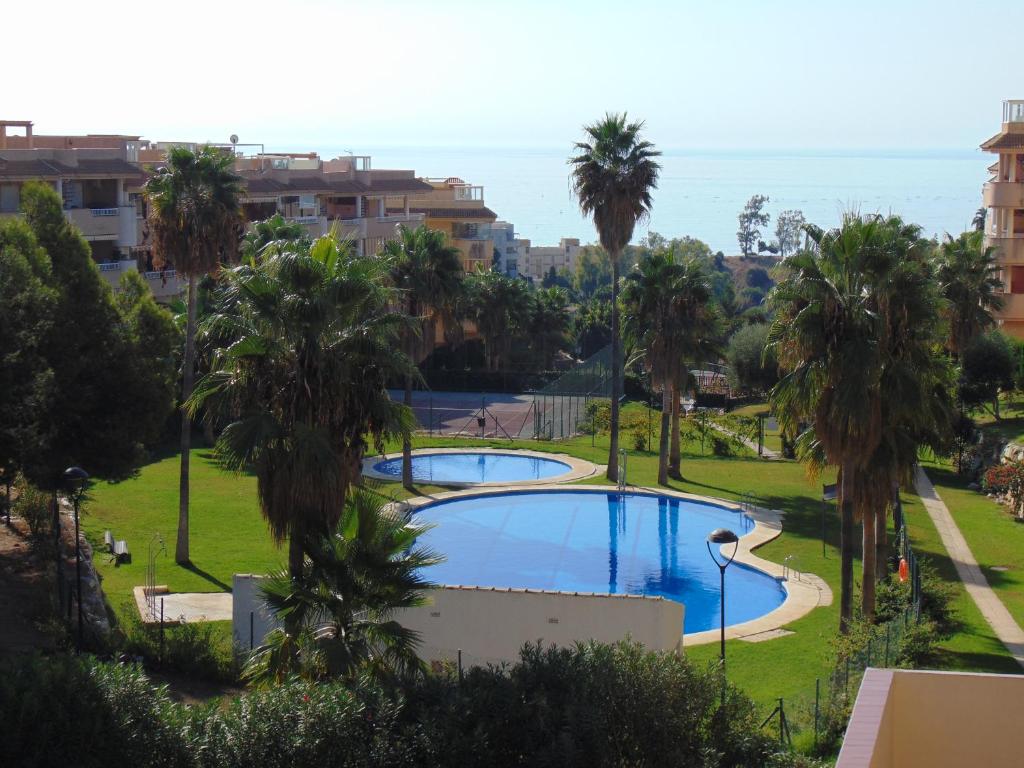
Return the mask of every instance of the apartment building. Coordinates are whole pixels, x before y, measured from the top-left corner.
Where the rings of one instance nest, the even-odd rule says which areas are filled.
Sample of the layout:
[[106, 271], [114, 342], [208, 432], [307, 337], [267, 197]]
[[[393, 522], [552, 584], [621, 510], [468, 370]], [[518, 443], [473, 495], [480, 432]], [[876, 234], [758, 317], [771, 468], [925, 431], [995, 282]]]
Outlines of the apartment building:
[[986, 245], [996, 248], [1005, 292], [1003, 308], [996, 315], [1003, 330], [1018, 338], [1024, 338], [1024, 100], [1003, 101], [1001, 131], [982, 144], [981, 148], [996, 155], [998, 160], [987, 169], [993, 175], [983, 188], [983, 204], [987, 210], [985, 236]]
[[556, 273], [564, 269], [574, 273], [576, 267], [576, 263], [580, 249], [580, 242], [578, 238], [562, 238], [557, 246], [532, 246], [529, 240], [523, 241], [523, 252], [518, 259], [518, 274], [535, 282], [541, 282], [553, 267]]
[[495, 259], [495, 266], [499, 272], [509, 277], [515, 278], [519, 276], [518, 263], [521, 256], [525, 255], [529, 240], [517, 238], [513, 224], [503, 221], [496, 221], [491, 226], [491, 231], [494, 239]]
[[[412, 214], [422, 214], [429, 228], [443, 231], [448, 237], [449, 241], [461, 253], [464, 269], [468, 272], [491, 269], [495, 262], [495, 242], [492, 226], [497, 220], [497, 215], [484, 204], [484, 187], [469, 184], [457, 177], [421, 179], [431, 189], [425, 194], [417, 196], [411, 207], [404, 208]], [[389, 213], [399, 213], [402, 209], [397, 206], [399, 199], [389, 193], [387, 203]]]
[[[141, 271], [159, 300], [170, 300], [180, 295], [186, 286], [172, 268], [157, 270], [154, 265], [142, 189], [151, 169], [165, 161], [171, 147], [184, 146], [195, 151], [201, 144], [185, 142], [152, 142], [128, 135], [42, 136], [34, 133], [31, 121], [0, 121], [0, 215], [17, 215], [20, 205], [20, 188], [29, 179], [50, 182], [63, 197], [66, 216], [84, 233], [103, 276], [116, 288], [124, 271]], [[412, 209], [412, 201], [435, 190], [433, 185], [417, 179], [413, 170], [373, 169], [370, 156], [347, 156], [325, 161], [315, 153], [267, 153], [261, 145], [215, 145], [235, 155], [235, 170], [243, 180], [242, 208], [248, 222], [260, 221], [277, 213], [303, 225], [312, 238], [331, 233], [350, 240], [361, 253], [376, 253], [396, 234], [399, 223], [413, 228], [425, 222], [426, 214]], [[397, 207], [388, 210], [389, 200]]]
[[140, 271], [158, 299], [168, 300], [180, 294], [185, 283], [172, 270], [154, 270], [140, 191], [146, 177], [139, 154], [147, 144], [137, 135], [115, 135], [54, 136], [34, 134], [32, 121], [0, 120], [0, 217], [19, 215], [22, 186], [29, 181], [43, 181], [51, 184], [62, 198], [65, 216], [78, 227], [89, 244], [103, 277], [116, 287], [125, 271]]

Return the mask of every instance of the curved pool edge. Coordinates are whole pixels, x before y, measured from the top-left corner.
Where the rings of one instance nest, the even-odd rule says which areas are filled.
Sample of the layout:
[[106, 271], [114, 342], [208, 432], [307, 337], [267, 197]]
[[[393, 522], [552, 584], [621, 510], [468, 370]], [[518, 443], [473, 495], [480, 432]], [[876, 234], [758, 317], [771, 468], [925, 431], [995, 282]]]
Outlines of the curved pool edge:
[[[715, 505], [746, 514], [753, 522], [753, 529], [740, 537], [735, 561], [760, 571], [778, 580], [787, 596], [778, 607], [758, 618], [725, 627], [725, 639], [742, 639], [779, 629], [807, 615], [815, 608], [830, 605], [833, 598], [831, 589], [823, 579], [811, 573], [796, 572], [796, 578], [785, 579], [783, 565], [759, 557], [752, 551], [776, 539], [782, 533], [784, 512], [760, 507], [745, 507], [725, 499], [654, 487], [628, 486], [624, 489], [611, 485], [586, 484], [573, 486], [547, 480], [526, 483], [478, 484], [472, 487], [430, 495], [417, 496], [398, 502], [398, 509], [406, 513], [441, 502], [462, 498], [543, 491], [586, 491], [642, 494], [652, 496], [664, 496]], [[680, 634], [682, 647], [718, 642], [721, 635], [719, 628]]]
[[[537, 451], [526, 449], [479, 447], [481, 448], [467, 447], [463, 448], [422, 448], [411, 451], [413, 456], [468, 454], [482, 454], [503, 455], [545, 459], [569, 465], [569, 471], [553, 477], [515, 481], [480, 482], [432, 481], [427, 484], [458, 489], [491, 489], [531, 487], [535, 489], [540, 486], [554, 484], [559, 485], [592, 477], [605, 468], [591, 462], [566, 454]], [[392, 482], [401, 482], [399, 478], [376, 471], [374, 467], [377, 463], [402, 458], [402, 451], [363, 458], [362, 476]]]

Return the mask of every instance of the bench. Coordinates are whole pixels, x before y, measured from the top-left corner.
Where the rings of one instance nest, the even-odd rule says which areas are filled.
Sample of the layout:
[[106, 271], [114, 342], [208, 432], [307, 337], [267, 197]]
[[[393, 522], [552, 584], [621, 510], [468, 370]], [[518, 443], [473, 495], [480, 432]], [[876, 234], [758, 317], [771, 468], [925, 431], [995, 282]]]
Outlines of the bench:
[[130, 562], [131, 557], [126, 540], [120, 540], [115, 543], [112, 552], [113, 557], [115, 562]]
[[114, 537], [111, 531], [108, 530], [104, 532], [104, 544], [111, 556], [111, 560], [116, 563], [125, 562], [130, 562], [131, 557], [126, 540], [115, 541]]

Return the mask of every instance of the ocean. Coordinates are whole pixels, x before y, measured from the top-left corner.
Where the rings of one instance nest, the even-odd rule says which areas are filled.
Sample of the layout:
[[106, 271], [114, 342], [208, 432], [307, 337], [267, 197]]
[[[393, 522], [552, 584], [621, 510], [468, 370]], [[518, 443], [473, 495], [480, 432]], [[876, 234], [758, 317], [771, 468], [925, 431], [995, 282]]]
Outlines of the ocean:
[[[801, 209], [808, 221], [827, 228], [838, 223], [843, 211], [895, 213], [922, 226], [928, 235], [967, 230], [981, 201], [981, 189], [992, 157], [976, 149], [929, 151], [892, 150], [884, 151], [665, 151], [661, 159], [662, 170], [650, 220], [637, 228], [635, 241], [651, 230], [668, 237], [690, 235], [729, 255], [738, 253], [736, 217], [752, 194], [768, 195], [771, 222], [762, 232], [762, 240], [772, 239], [776, 214], [785, 209]], [[455, 176], [484, 187], [485, 202], [502, 219], [513, 223], [520, 237], [529, 238], [534, 245], [554, 245], [562, 237], [578, 237], [585, 243], [597, 240], [592, 223], [582, 217], [569, 190], [567, 158], [571, 148], [533, 149], [497, 148], [380, 148], [352, 148], [358, 154], [371, 154], [374, 167], [414, 169], [419, 176], [442, 177]], [[345, 153], [345, 149], [323, 147], [320, 155], [331, 158]]]

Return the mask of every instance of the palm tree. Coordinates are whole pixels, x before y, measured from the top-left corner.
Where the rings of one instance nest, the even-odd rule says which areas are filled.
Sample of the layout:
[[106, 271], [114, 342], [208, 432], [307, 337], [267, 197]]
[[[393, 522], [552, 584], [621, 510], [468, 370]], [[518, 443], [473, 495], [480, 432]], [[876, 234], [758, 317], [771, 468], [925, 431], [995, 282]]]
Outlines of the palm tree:
[[693, 333], [694, 321], [704, 314], [711, 297], [711, 289], [700, 263], [694, 260], [677, 261], [673, 252], [662, 250], [645, 256], [627, 276], [622, 296], [625, 313], [624, 329], [626, 337], [642, 352], [653, 383], [662, 391], [662, 404], [658, 482], [664, 485], [668, 483], [669, 469], [669, 436], [674, 397], [688, 342]]
[[[388, 241], [382, 252], [391, 263], [391, 281], [402, 293], [405, 314], [417, 321], [418, 327], [410, 327], [405, 334], [404, 345], [406, 354], [415, 362], [418, 357], [415, 348], [416, 340], [423, 338], [427, 329], [433, 327], [439, 320], [446, 327], [454, 323], [454, 306], [463, 287], [463, 271], [459, 251], [447, 244], [444, 233], [421, 226], [413, 230], [399, 224], [397, 239]], [[403, 457], [402, 482], [406, 489], [413, 490], [411, 438], [407, 435], [403, 440]], [[411, 374], [405, 377], [404, 405], [411, 410], [413, 378]]]
[[910, 483], [920, 447], [925, 444], [940, 453], [948, 447], [954, 409], [950, 393], [954, 390], [952, 373], [948, 360], [937, 352], [941, 347], [943, 302], [935, 277], [932, 243], [922, 237], [920, 228], [893, 216], [882, 221], [885, 232], [883, 246], [889, 254], [888, 269], [878, 275], [873, 288], [880, 322], [879, 348], [884, 361], [879, 386], [882, 413], [880, 442], [864, 468], [857, 493], [863, 528], [862, 615], [871, 621], [875, 613], [875, 581], [886, 576], [885, 562], [887, 509], [897, 504], [900, 483]]
[[885, 249], [879, 246], [883, 236], [880, 220], [847, 214], [840, 228], [826, 232], [812, 225], [806, 228], [811, 247], [790, 257], [786, 263], [787, 273], [770, 295], [776, 313], [767, 341], [776, 349], [784, 374], [769, 396], [785, 430], [795, 435], [801, 422], [810, 422], [825, 463], [839, 468], [841, 576], [840, 632], [847, 633], [852, 615], [853, 570], [853, 524], [859, 477], [881, 440], [882, 417], [879, 391], [883, 362], [878, 343], [881, 332], [872, 281], [888, 267]]
[[475, 324], [483, 340], [488, 369], [495, 372], [503, 365], [508, 365], [511, 354], [513, 340], [528, 329], [532, 307], [528, 285], [525, 281], [508, 277], [496, 272], [480, 272], [469, 275], [466, 284], [466, 302], [467, 315]]
[[955, 239], [947, 234], [945, 241], [938, 250], [938, 279], [942, 294], [948, 303], [947, 308], [949, 331], [948, 348], [958, 358], [976, 336], [995, 325], [993, 313], [1003, 307], [1002, 289], [995, 247], [985, 247], [983, 231], [964, 232]]
[[972, 219], [972, 226], [975, 231], [982, 232], [984, 231], [987, 218], [987, 208], [981, 207], [975, 213]]
[[271, 218], [253, 223], [250, 231], [246, 233], [241, 246], [241, 256], [250, 262], [254, 261], [259, 252], [273, 243], [288, 244], [310, 240], [307, 232], [301, 223], [286, 220], [281, 214], [275, 214]]
[[[155, 256], [188, 277], [188, 301], [182, 381], [182, 403], [187, 402], [193, 390], [198, 279], [210, 273], [222, 263], [230, 261], [237, 253], [243, 222], [240, 201], [241, 179], [232, 172], [234, 155], [211, 147], [203, 147], [194, 153], [186, 148], [177, 147], [170, 150], [167, 166], [157, 169], [145, 186], [145, 193], [150, 205], [149, 222]], [[183, 406], [180, 451], [179, 517], [175, 554], [176, 563], [189, 563], [189, 466], [191, 439], [191, 418]]]
[[608, 113], [603, 119], [584, 127], [587, 140], [575, 143], [575, 154], [570, 158], [572, 187], [584, 215], [593, 217], [600, 243], [608, 254], [612, 265], [612, 391], [610, 421], [610, 439], [607, 478], [613, 481], [618, 481], [619, 401], [621, 394], [623, 367], [619, 322], [618, 287], [620, 260], [638, 222], [649, 215], [652, 204], [652, 192], [656, 187], [660, 167], [654, 159], [660, 154], [650, 142], [641, 139], [642, 122], [627, 122], [627, 116]]
[[417, 633], [403, 627], [395, 617], [396, 611], [425, 604], [425, 591], [435, 586], [424, 577], [422, 570], [442, 560], [415, 542], [428, 528], [408, 522], [384, 507], [382, 499], [360, 489], [348, 496], [337, 525], [328, 535], [311, 538], [300, 574], [296, 577], [286, 571], [275, 573], [262, 587], [263, 600], [272, 613], [281, 620], [285, 628], [273, 630], [249, 658], [243, 676], [255, 683], [281, 682], [293, 674], [311, 680], [338, 678], [352, 680], [363, 673], [387, 681], [423, 671], [424, 665], [415, 653], [419, 640]]
[[310, 536], [326, 536], [341, 517], [349, 487], [358, 480], [368, 440], [381, 453], [385, 439], [406, 436], [414, 425], [410, 411], [388, 397], [386, 382], [415, 372], [399, 341], [410, 325], [406, 316], [393, 311], [401, 299], [389, 280], [391, 265], [387, 258], [355, 256], [350, 244], [326, 235], [308, 246], [300, 242], [288, 247], [263, 249], [257, 261], [226, 271], [218, 307], [205, 328], [217, 349], [212, 372], [201, 380], [188, 406], [193, 410], [210, 401], [222, 416], [233, 419], [218, 437], [214, 453], [227, 468], [256, 475], [259, 504], [276, 542], [289, 541], [289, 571], [295, 579], [303, 574], [305, 544]]
[[569, 305], [569, 295], [564, 288], [556, 286], [536, 290], [533, 295], [533, 309], [530, 324], [530, 334], [531, 344], [537, 355], [539, 364], [542, 370], [553, 370], [555, 353], [569, 347], [567, 332], [570, 324]]

